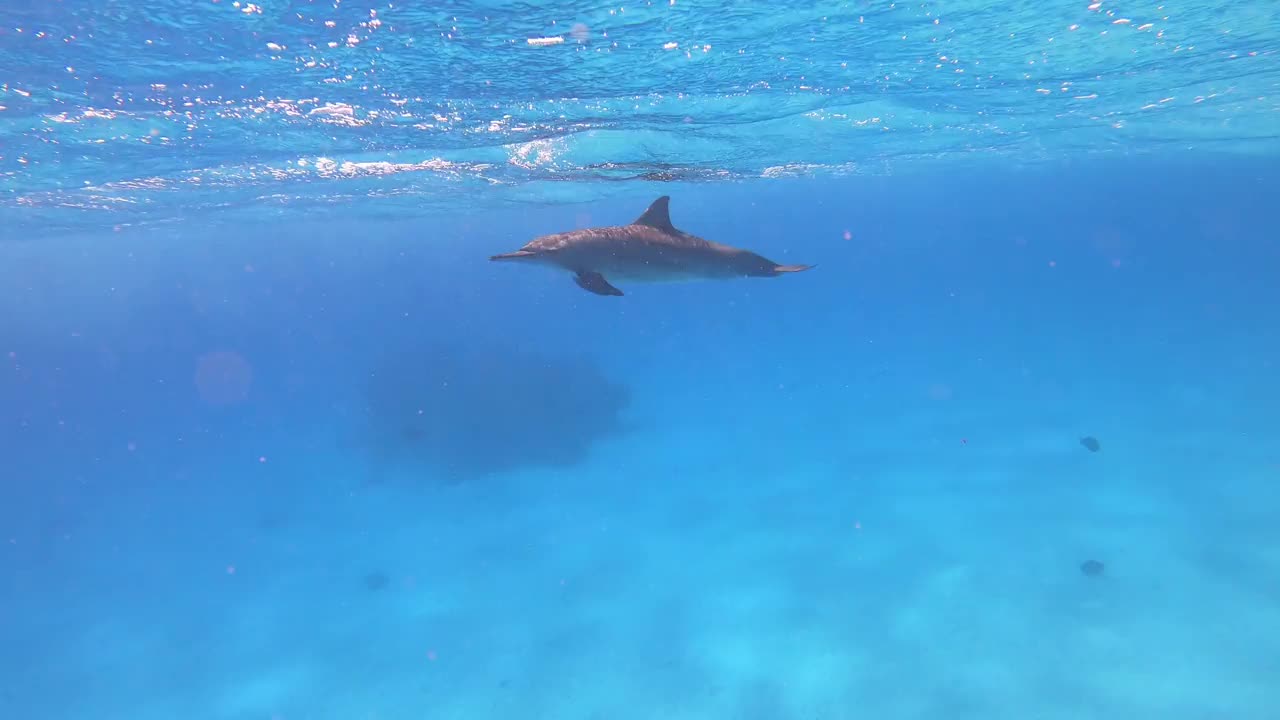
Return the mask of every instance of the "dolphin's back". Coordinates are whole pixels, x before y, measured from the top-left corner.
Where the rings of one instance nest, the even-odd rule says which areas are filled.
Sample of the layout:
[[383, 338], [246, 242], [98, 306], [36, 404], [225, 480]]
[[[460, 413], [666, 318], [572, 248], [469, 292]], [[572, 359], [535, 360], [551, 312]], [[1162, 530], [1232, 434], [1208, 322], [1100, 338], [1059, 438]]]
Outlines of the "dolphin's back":
[[635, 224], [578, 230], [568, 234], [559, 252], [565, 262], [615, 278], [641, 282], [670, 281], [714, 277], [731, 277], [738, 274], [732, 266], [732, 256], [740, 251], [685, 233], [668, 233], [649, 226]]

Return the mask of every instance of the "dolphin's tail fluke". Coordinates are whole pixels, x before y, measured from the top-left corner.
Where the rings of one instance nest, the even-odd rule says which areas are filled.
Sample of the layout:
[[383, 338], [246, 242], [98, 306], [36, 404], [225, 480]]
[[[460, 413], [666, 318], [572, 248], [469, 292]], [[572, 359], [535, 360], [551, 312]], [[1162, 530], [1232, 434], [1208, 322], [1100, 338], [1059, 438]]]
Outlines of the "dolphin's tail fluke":
[[533, 257], [537, 253], [525, 250], [517, 250], [517, 251], [495, 255], [488, 258], [492, 261], [519, 259]]
[[803, 272], [817, 266], [813, 265], [795, 264], [797, 265], [779, 265], [774, 267], [774, 272], [777, 274]]

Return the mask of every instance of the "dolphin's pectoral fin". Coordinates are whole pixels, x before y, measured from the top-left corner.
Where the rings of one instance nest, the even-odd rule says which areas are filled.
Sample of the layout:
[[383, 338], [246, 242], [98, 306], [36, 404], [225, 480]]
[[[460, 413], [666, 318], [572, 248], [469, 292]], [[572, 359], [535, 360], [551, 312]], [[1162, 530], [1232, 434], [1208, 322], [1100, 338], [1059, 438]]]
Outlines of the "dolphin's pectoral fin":
[[623, 296], [622, 291], [610, 284], [599, 272], [577, 272], [574, 279], [578, 286], [594, 294], [606, 296]]
[[649, 207], [633, 224], [638, 225], [645, 225], [673, 235], [679, 234], [669, 218], [669, 196], [662, 196], [653, 202]]

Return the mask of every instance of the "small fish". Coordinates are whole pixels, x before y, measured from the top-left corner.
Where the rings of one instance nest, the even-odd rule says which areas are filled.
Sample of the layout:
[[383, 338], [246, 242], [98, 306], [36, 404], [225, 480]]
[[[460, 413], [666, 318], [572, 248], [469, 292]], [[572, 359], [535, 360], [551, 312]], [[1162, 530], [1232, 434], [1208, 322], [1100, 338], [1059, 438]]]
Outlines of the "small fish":
[[1100, 443], [1094, 436], [1087, 436], [1080, 439], [1080, 444], [1091, 452], [1098, 452], [1100, 449]]

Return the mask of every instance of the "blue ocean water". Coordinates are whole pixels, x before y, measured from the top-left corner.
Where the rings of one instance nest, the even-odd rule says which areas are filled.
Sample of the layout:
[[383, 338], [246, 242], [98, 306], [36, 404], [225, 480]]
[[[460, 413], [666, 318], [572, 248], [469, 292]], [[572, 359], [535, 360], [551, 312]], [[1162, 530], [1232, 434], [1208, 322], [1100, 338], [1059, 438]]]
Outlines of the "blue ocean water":
[[[797, 719], [1272, 720], [1280, 715], [1280, 232], [1280, 5], [1206, 2], [817, 2], [488, 2], [11, 0], [0, 7], [0, 717], [18, 720]], [[488, 262], [540, 234], [630, 222], [663, 195], [678, 229], [814, 269], [785, 277], [620, 286], [622, 298], [585, 293], [565, 271]]]

